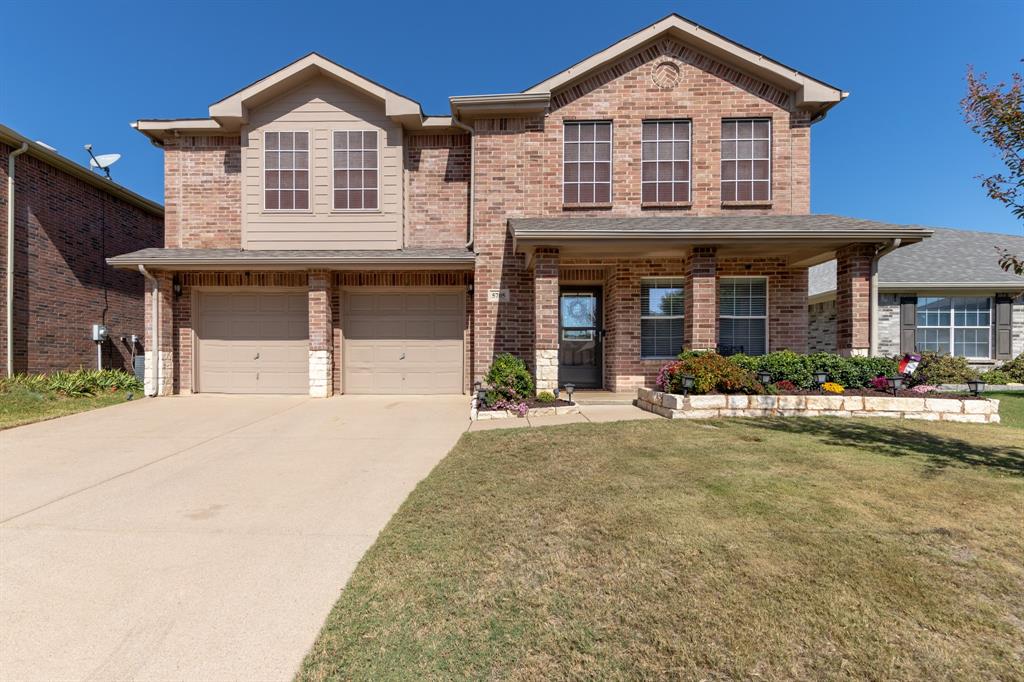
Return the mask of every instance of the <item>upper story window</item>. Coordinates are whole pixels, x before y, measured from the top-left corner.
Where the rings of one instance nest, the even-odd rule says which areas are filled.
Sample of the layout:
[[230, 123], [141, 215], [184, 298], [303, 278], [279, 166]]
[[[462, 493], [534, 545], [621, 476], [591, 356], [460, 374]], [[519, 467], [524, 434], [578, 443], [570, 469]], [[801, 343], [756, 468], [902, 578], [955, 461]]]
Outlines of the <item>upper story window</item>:
[[308, 210], [310, 205], [309, 196], [309, 132], [281, 132], [265, 132], [264, 137], [264, 209], [269, 210]]
[[564, 126], [564, 155], [563, 200], [565, 205], [607, 204], [611, 203], [611, 177], [612, 123], [607, 122], [566, 122]]
[[974, 358], [991, 358], [991, 299], [986, 297], [921, 297], [917, 299], [916, 316], [916, 350]]
[[334, 131], [333, 136], [334, 195], [333, 204], [335, 210], [377, 210], [379, 205], [379, 193], [378, 132], [365, 131]]
[[770, 201], [771, 194], [771, 121], [767, 119], [730, 119], [722, 121], [722, 147], [721, 154], [722, 172], [721, 191], [722, 201]]
[[691, 124], [686, 120], [644, 121], [642, 128], [642, 204], [690, 202], [690, 154]]

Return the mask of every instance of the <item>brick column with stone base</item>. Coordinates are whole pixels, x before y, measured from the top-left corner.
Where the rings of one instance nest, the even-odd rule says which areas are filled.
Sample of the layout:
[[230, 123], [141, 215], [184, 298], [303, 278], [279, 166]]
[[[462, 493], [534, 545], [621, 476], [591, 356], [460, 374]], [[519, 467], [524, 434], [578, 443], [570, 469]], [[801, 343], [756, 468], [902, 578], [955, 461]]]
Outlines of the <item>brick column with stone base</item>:
[[689, 350], [713, 350], [717, 348], [717, 328], [718, 306], [716, 273], [717, 269], [716, 247], [702, 247], [693, 247], [685, 265], [685, 315], [683, 321], [683, 346]]
[[558, 389], [559, 353], [558, 343], [559, 321], [559, 250], [552, 248], [537, 248], [534, 258], [534, 281], [535, 363], [536, 391], [554, 391]]
[[153, 274], [158, 282], [158, 303], [159, 307], [158, 320], [158, 339], [152, 339], [152, 284], [147, 280], [145, 284], [144, 307], [144, 337], [145, 363], [144, 390], [146, 395], [155, 395], [164, 396], [173, 394], [174, 386], [174, 362], [172, 336], [174, 329], [173, 318], [174, 314], [173, 279], [172, 273], [158, 272]]
[[332, 354], [333, 332], [332, 323], [333, 319], [331, 273], [324, 271], [310, 271], [308, 275], [309, 356], [309, 396], [314, 397], [330, 397], [333, 392], [333, 359]]
[[870, 270], [876, 247], [871, 244], [852, 244], [837, 250], [836, 258], [836, 347], [839, 354], [846, 356], [857, 355], [864, 356], [868, 354], [870, 342]]

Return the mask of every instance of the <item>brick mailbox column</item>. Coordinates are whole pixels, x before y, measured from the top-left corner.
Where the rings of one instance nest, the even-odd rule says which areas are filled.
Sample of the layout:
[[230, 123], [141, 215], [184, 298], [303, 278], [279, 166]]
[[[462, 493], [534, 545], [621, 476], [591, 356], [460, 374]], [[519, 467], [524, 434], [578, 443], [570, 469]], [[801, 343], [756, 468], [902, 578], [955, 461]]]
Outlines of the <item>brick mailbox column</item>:
[[717, 348], [717, 327], [718, 305], [716, 279], [716, 247], [702, 247], [693, 247], [685, 265], [685, 285], [684, 290], [686, 296], [683, 339], [684, 347], [689, 350], [711, 350]]
[[534, 286], [535, 362], [536, 392], [553, 391], [558, 388], [559, 350], [558, 338], [559, 324], [559, 250], [554, 248], [537, 248], [534, 258]]
[[309, 393], [311, 397], [330, 397], [333, 392], [333, 331], [332, 324], [333, 318], [331, 273], [326, 271], [309, 271], [308, 276], [309, 356]]
[[836, 254], [837, 265], [836, 280], [836, 347], [839, 354], [846, 356], [857, 355], [866, 356], [869, 350], [870, 300], [870, 267], [874, 252], [874, 246], [870, 244], [852, 244], [838, 250]]

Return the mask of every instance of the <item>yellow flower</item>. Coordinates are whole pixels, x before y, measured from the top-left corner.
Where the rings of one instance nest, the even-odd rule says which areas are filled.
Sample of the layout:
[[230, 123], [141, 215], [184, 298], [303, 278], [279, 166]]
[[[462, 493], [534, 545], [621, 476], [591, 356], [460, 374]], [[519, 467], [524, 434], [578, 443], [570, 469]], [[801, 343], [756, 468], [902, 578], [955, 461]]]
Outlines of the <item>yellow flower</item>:
[[827, 382], [822, 385], [822, 389], [827, 392], [833, 393], [840, 394], [844, 392], [844, 388], [839, 384], [835, 382]]

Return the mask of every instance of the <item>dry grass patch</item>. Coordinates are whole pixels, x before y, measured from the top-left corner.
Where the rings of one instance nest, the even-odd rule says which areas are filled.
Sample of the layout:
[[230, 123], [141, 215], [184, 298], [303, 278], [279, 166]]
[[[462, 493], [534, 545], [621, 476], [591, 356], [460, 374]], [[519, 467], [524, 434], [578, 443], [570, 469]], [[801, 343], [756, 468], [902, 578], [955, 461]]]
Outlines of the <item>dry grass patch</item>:
[[724, 420], [707, 424], [652, 421], [469, 433], [408, 499], [357, 568], [299, 674], [300, 679], [446, 679], [690, 678], [1007, 679], [1024, 677], [1024, 453], [1019, 430], [1006, 427], [893, 422], [878, 420]]

